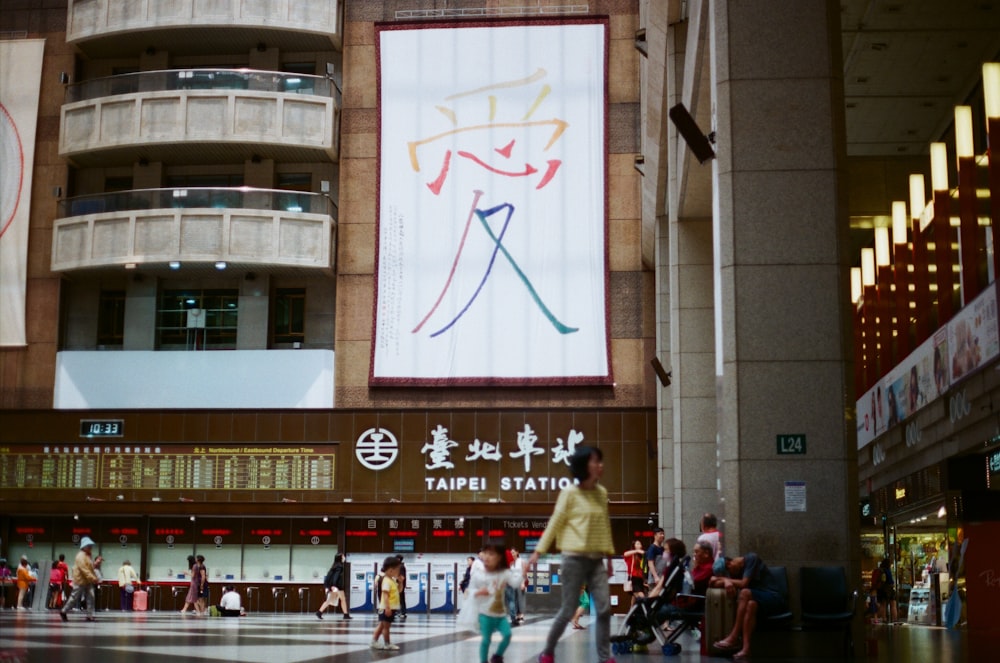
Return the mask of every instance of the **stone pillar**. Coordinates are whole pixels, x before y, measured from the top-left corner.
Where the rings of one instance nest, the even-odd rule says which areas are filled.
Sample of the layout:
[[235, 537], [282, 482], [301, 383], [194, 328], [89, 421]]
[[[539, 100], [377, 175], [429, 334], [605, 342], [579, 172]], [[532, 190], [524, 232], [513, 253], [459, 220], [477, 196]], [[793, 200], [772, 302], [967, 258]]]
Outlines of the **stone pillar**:
[[240, 283], [238, 328], [237, 337], [237, 350], [260, 350], [267, 349], [269, 326], [269, 277], [264, 274], [257, 274], [250, 272]]
[[677, 294], [671, 301], [671, 353], [676, 381], [673, 390], [675, 517], [675, 535], [688, 543], [689, 548], [697, 538], [701, 516], [708, 511], [720, 515], [716, 475], [717, 463], [714, 325], [712, 224], [710, 219], [683, 219], [671, 224], [671, 252], [670, 269], [671, 291]]
[[146, 350], [154, 350], [156, 342], [157, 279], [146, 275], [134, 274], [128, 281], [126, 288], [126, 299], [124, 327], [123, 350], [129, 351]]
[[[698, 88], [696, 103], [706, 109], [710, 106], [707, 68], [702, 66], [707, 20], [707, 5], [690, 8], [688, 20], [682, 21], [679, 16], [664, 16], [666, 37], [664, 65], [667, 73], [662, 102], [664, 124], [661, 139], [666, 148], [666, 161], [669, 165], [666, 203], [669, 220], [669, 260], [658, 266], [669, 283], [670, 303], [664, 314], [669, 316], [669, 348], [672, 376], [669, 444], [664, 444], [664, 453], [670, 455], [672, 535], [686, 542], [690, 551], [697, 536], [702, 515], [709, 511], [722, 517], [717, 484], [716, 413], [713, 290], [713, 248], [711, 195], [702, 195], [710, 192], [712, 165], [698, 163], [687, 152], [673, 125], [665, 121], [666, 110], [685, 99], [685, 88]], [[696, 110], [694, 101], [687, 101], [692, 111]]]
[[[793, 610], [798, 611], [798, 567], [805, 565], [844, 565], [851, 583], [859, 585], [856, 442], [845, 414], [854, 398], [851, 389], [849, 298], [844, 110], [838, 3], [828, 0], [787, 0], [747, 3], [711, 1], [711, 60], [717, 137], [714, 187], [717, 204], [714, 220], [719, 248], [715, 269], [718, 305], [715, 319], [721, 355], [718, 383], [718, 427], [720, 458], [720, 488], [726, 511], [725, 544], [727, 553], [758, 552], [766, 563], [789, 566]], [[806, 442], [801, 455], [783, 455], [777, 451], [777, 437], [788, 434], [801, 435]], [[797, 499], [804, 484], [805, 502]]]

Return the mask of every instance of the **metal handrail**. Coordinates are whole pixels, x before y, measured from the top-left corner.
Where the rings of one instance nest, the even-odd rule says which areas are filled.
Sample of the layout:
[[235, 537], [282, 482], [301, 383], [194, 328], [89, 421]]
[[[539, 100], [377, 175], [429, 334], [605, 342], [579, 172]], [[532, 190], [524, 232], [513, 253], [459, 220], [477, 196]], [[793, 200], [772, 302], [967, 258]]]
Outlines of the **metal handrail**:
[[233, 89], [336, 97], [337, 90], [331, 79], [323, 76], [250, 69], [192, 68], [135, 72], [81, 81], [67, 86], [65, 92], [65, 104], [98, 98], [142, 92], [181, 90], [210, 90]]
[[175, 187], [169, 188], [142, 189], [76, 196], [60, 200], [58, 204], [58, 216], [61, 218], [108, 212], [179, 208], [261, 209], [266, 210], [282, 210], [288, 212], [325, 214], [337, 220], [337, 207], [327, 194], [277, 189], [266, 189], [250, 187]]

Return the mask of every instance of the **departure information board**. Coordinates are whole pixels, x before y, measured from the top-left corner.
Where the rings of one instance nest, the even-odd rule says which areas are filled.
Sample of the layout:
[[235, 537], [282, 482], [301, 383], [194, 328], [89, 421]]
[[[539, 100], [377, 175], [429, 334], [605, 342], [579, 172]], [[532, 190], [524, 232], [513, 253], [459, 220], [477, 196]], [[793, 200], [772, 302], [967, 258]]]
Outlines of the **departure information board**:
[[0, 448], [0, 489], [28, 488], [141, 490], [177, 489], [222, 490], [333, 490], [336, 446], [304, 446], [226, 445], [222, 446], [138, 445], [54, 445], [15, 445]]

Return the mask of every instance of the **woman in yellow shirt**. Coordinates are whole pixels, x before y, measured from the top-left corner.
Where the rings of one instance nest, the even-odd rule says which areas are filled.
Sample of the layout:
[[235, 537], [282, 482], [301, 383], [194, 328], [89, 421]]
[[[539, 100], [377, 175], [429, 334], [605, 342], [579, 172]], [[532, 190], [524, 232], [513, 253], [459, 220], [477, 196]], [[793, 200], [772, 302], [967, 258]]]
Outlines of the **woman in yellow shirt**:
[[562, 587], [562, 605], [551, 626], [543, 651], [538, 658], [538, 663], [554, 663], [554, 651], [559, 639], [576, 611], [581, 590], [585, 585], [589, 588], [592, 603], [596, 611], [595, 635], [598, 660], [605, 663], [615, 663], [610, 654], [610, 607], [608, 578], [612, 573], [612, 557], [616, 554], [612, 540], [607, 491], [599, 482], [603, 472], [603, 453], [597, 448], [578, 446], [570, 459], [570, 471], [578, 483], [561, 490], [551, 518], [528, 563], [529, 568], [536, 566], [540, 554], [546, 553], [555, 542], [562, 553], [561, 577]]

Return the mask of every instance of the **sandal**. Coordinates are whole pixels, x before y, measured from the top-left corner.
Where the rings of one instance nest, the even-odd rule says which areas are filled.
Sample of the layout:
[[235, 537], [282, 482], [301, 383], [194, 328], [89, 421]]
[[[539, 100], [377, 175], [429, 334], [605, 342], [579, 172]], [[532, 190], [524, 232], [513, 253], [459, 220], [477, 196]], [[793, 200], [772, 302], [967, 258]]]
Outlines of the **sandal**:
[[574, 623], [576, 622], [572, 623], [573, 628], [576, 629], [581, 630], [585, 628], [586, 627], [584, 627], [578, 623]]
[[723, 651], [731, 651], [738, 650], [742, 646], [738, 643], [727, 643], [722, 640], [720, 640], [713, 643], [713, 648]]

